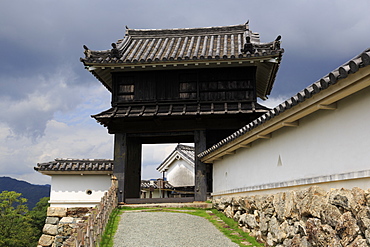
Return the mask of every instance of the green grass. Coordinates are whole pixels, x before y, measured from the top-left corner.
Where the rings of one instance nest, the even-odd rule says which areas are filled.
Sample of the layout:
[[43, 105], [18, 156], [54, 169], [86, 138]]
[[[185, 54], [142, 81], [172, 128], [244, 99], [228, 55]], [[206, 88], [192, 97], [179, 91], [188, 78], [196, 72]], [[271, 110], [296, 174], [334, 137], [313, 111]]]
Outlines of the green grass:
[[[112, 247], [114, 235], [118, 227], [120, 219], [120, 215], [126, 211], [144, 210], [145, 211], [161, 211], [168, 212], [185, 213], [197, 216], [202, 217], [210, 221], [220, 231], [232, 241], [240, 246], [254, 246], [259, 247], [264, 245], [257, 242], [255, 239], [244, 232], [238, 227], [238, 223], [231, 219], [227, 217], [222, 213], [214, 209], [185, 208], [144, 208], [146, 207], [139, 208], [121, 207], [114, 210], [111, 215], [105, 231], [100, 244], [101, 247]], [[251, 245], [245, 245], [248, 241]]]
[[[214, 209], [209, 210], [201, 209], [196, 209], [196, 212], [184, 212], [186, 213], [198, 216], [205, 218], [215, 225], [217, 229], [230, 239], [235, 243], [236, 243], [240, 246], [263, 246], [263, 244], [259, 243], [252, 237], [247, 233], [240, 229], [237, 222], [227, 217], [222, 213]], [[250, 245], [242, 244], [248, 242], [250, 243]], [[211, 214], [207, 213], [207, 211], [211, 211]]]
[[113, 241], [114, 235], [118, 227], [119, 222], [120, 220], [120, 216], [122, 213], [122, 212], [119, 208], [115, 208], [112, 212], [110, 216], [103, 235], [100, 244], [101, 247], [112, 247], [113, 245]]

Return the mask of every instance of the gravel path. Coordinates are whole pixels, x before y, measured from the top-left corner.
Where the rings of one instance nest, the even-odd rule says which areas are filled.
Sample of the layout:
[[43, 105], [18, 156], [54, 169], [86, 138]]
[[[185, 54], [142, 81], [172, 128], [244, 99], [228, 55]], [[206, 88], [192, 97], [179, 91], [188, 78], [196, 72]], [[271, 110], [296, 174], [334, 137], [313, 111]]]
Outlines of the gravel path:
[[114, 237], [114, 247], [200, 247], [220, 247], [233, 247], [238, 246], [220, 232], [214, 225], [204, 218], [184, 213], [160, 212], [126, 212], [121, 215], [121, 219], [116, 233]]

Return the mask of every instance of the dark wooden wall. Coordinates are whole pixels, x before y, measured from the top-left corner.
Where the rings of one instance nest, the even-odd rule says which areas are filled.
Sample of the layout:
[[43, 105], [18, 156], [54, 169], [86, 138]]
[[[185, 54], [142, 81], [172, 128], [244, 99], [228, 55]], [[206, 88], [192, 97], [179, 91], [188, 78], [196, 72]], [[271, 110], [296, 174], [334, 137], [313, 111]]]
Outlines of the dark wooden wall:
[[118, 111], [135, 106], [155, 107], [159, 102], [164, 108], [158, 108], [158, 112], [169, 111], [168, 105], [174, 105], [172, 111], [176, 111], [175, 106], [184, 109], [182, 105], [176, 106], [178, 102], [184, 105], [188, 104], [186, 109], [197, 108], [203, 103], [201, 110], [205, 114], [195, 115], [174, 115], [135, 117], [116, 117], [109, 120], [109, 132], [115, 134], [114, 173], [118, 180], [119, 188], [119, 198], [121, 202], [129, 198], [140, 198], [141, 144], [150, 143], [166, 143], [195, 142], [195, 201], [206, 201], [207, 193], [212, 192], [212, 166], [201, 162], [197, 157], [198, 154], [232, 133], [252, 119], [257, 114], [262, 113], [232, 114], [227, 113], [215, 115], [210, 113], [211, 109], [222, 112], [226, 105], [229, 110], [241, 107], [241, 102], [252, 107], [252, 102], [256, 102], [256, 67], [235, 67], [233, 68], [219, 68], [172, 70], [160, 71], [162, 70], [112, 73], [113, 81], [112, 105], [117, 107]]
[[157, 102], [176, 101], [205, 101], [210, 102], [251, 101], [256, 101], [255, 84], [255, 67], [236, 67], [234, 68], [189, 69], [185, 70], [149, 71], [113, 73], [113, 96], [112, 103], [136, 103], [159, 101]]

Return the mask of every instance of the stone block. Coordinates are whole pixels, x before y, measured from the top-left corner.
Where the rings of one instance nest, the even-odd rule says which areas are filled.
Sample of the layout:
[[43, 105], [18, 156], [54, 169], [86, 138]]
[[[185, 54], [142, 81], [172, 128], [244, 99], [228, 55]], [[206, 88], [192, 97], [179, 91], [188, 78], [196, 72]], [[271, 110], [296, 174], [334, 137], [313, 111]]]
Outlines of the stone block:
[[254, 202], [256, 206], [257, 210], [262, 211], [267, 215], [271, 216], [272, 215], [273, 215], [275, 210], [273, 206], [273, 196], [271, 195], [256, 195], [254, 198]]
[[234, 221], [238, 222], [240, 217], [241, 213], [240, 211], [237, 211], [234, 215], [233, 217]]
[[57, 225], [59, 221], [59, 217], [47, 217], [45, 223], [48, 224]]
[[43, 228], [43, 233], [46, 234], [54, 236], [57, 235], [57, 225], [47, 224], [45, 224]]
[[67, 208], [57, 207], [49, 207], [47, 210], [47, 216], [54, 217], [65, 217], [67, 212]]
[[72, 217], [70, 216], [80, 217], [84, 216], [89, 213], [89, 211], [92, 209], [89, 207], [77, 207], [73, 208], [69, 208], [68, 207], [67, 212], [66, 216]]
[[38, 245], [45, 246], [49, 246], [53, 244], [55, 237], [50, 235], [43, 234], [40, 238], [38, 244]]
[[368, 246], [365, 239], [364, 240], [361, 236], [357, 236], [355, 240], [350, 244], [349, 243], [348, 247], [368, 247]]
[[336, 230], [341, 238], [341, 244], [344, 246], [348, 246], [357, 236], [360, 232], [360, 228], [357, 224], [357, 220], [352, 216], [351, 212], [347, 212], [342, 215], [339, 223], [336, 227]]
[[327, 197], [327, 195], [326, 191], [321, 188], [317, 186], [314, 186], [310, 187], [305, 195], [302, 200], [298, 201], [298, 205], [297, 206], [299, 209], [299, 213], [304, 217], [309, 217], [314, 216], [312, 217], [320, 218], [321, 216], [321, 211], [323, 211], [323, 205], [325, 205], [327, 201], [326, 195]]
[[230, 218], [233, 218], [234, 214], [234, 213], [231, 206], [227, 206], [224, 211], [225, 215]]
[[70, 224], [74, 223], [74, 218], [72, 217], [65, 217], [61, 218], [59, 223], [62, 224]]
[[258, 225], [256, 220], [256, 216], [251, 214], [246, 214], [245, 216], [245, 220], [246, 226], [247, 224], [249, 228], [256, 228]]
[[365, 236], [367, 244], [369, 244], [370, 246], [370, 230], [366, 230], [365, 232]]
[[316, 218], [311, 218], [306, 221], [306, 226], [308, 241], [312, 246], [326, 246], [330, 247], [339, 246], [348, 246], [346, 245], [341, 245], [340, 240], [341, 239], [337, 236], [336, 232], [331, 226], [327, 225], [322, 225], [320, 220]]
[[293, 218], [295, 215], [297, 210], [295, 205], [296, 205], [296, 199], [295, 191], [290, 191], [286, 192], [281, 192], [273, 196], [273, 203], [276, 214], [276, 216], [280, 222], [284, 221], [287, 218]]
[[341, 220], [341, 215], [342, 217], [340, 210], [335, 206], [331, 204], [326, 204], [322, 206], [321, 217], [321, 219], [323, 224], [327, 224], [334, 228], [339, 224]]
[[60, 219], [59, 223], [62, 224], [73, 224], [78, 223], [81, 219], [82, 218], [67, 217], [62, 217], [64, 218]]
[[254, 199], [253, 201], [251, 197], [243, 197], [245, 198], [240, 198], [239, 200], [239, 204], [242, 209], [246, 211], [246, 213], [253, 213], [253, 211], [257, 209], [254, 203]]
[[58, 227], [57, 232], [58, 230], [58, 235], [63, 236], [69, 236], [73, 233], [74, 229], [74, 225], [72, 224], [59, 224]]

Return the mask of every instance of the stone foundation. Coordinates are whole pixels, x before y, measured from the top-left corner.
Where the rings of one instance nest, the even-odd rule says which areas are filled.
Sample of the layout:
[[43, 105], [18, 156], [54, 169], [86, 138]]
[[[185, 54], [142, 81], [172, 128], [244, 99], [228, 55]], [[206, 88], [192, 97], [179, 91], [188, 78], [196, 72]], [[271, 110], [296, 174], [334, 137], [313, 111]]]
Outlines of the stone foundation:
[[71, 208], [53, 207], [49, 207], [47, 211], [47, 216], [45, 224], [43, 230], [43, 234], [40, 238], [38, 243], [38, 247], [61, 247], [70, 237], [74, 233], [78, 223], [84, 222], [88, 216], [91, 208], [84, 208], [86, 207], [78, 208]]
[[353, 188], [352, 190], [342, 189], [334, 189], [328, 192], [317, 186], [313, 186], [305, 190], [283, 192], [271, 195], [258, 195], [254, 196], [222, 198], [213, 200], [214, 207], [219, 210], [229, 217], [237, 221], [244, 231], [248, 232], [259, 241], [264, 243], [268, 246], [287, 246], [291, 247], [328, 246], [338, 247], [343, 246], [357, 247], [362, 246], [370, 246], [370, 189], [365, 191], [359, 188]]

